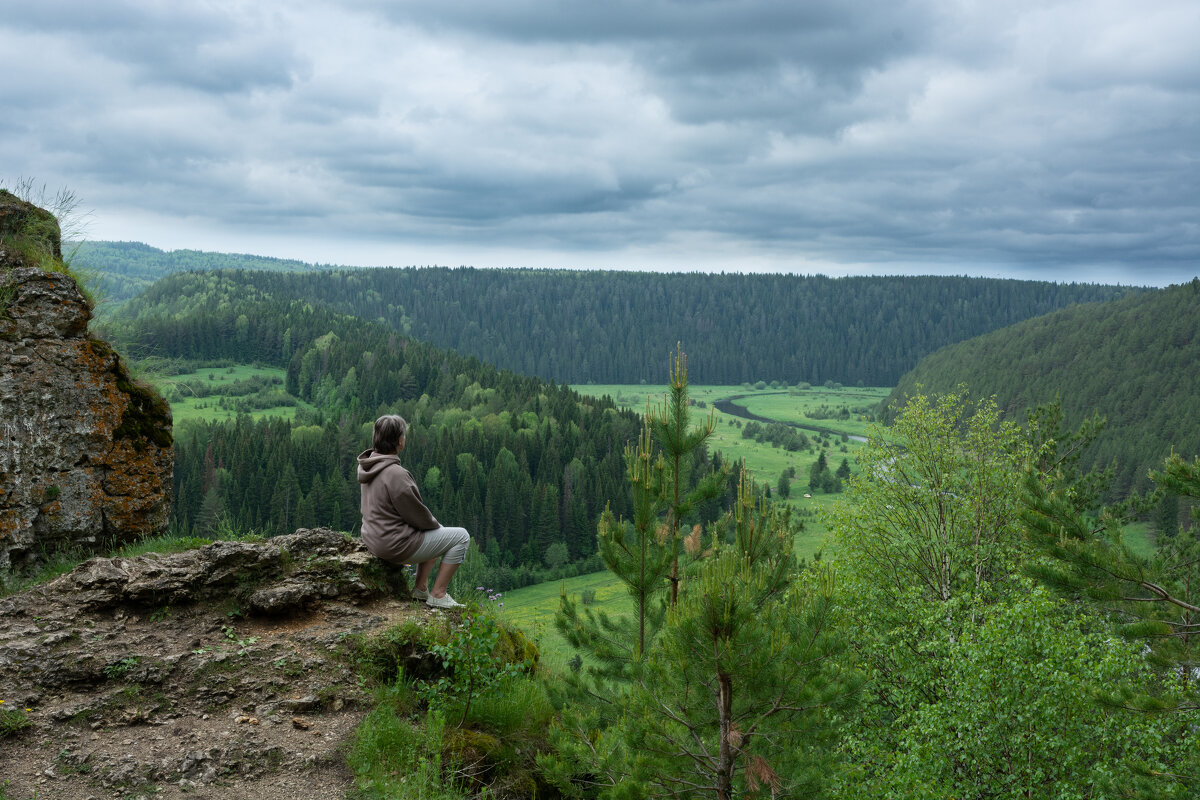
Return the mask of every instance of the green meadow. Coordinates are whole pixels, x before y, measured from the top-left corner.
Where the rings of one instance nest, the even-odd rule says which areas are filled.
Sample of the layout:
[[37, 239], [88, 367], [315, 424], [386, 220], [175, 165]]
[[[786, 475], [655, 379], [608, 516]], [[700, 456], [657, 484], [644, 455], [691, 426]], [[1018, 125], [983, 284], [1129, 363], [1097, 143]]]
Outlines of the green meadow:
[[[297, 409], [311, 406], [287, 394], [284, 388], [286, 373], [285, 369], [244, 365], [208, 368], [172, 376], [152, 375], [146, 376], [169, 401], [175, 423], [224, 421], [234, 419], [241, 413], [246, 413], [256, 420], [269, 417], [294, 418]], [[248, 392], [247, 387], [253, 380], [261, 384], [266, 388]], [[246, 409], [246, 405], [265, 406]], [[239, 401], [243, 401], [243, 407], [239, 409]], [[278, 404], [268, 405], [278, 399]]]
[[[808, 523], [808, 512], [818, 512], [836, 497], [808, 491], [808, 471], [824, 449], [831, 469], [836, 469], [843, 459], [848, 459], [852, 472], [856, 470], [856, 453], [863, 443], [849, 437], [866, 435], [879, 403], [892, 391], [885, 387], [853, 388], [774, 389], [754, 390], [741, 385], [722, 386], [689, 386], [689, 396], [696, 404], [693, 409], [697, 425], [707, 415], [712, 414], [715, 425], [709, 448], [710, 452], [718, 451], [728, 460], [743, 460], [757, 483], [769, 485], [774, 495], [782, 472], [790, 466], [796, 470], [788, 501]], [[741, 437], [746, 420], [715, 409], [714, 403], [734, 397], [733, 403], [761, 417], [831, 431], [835, 435], [821, 435], [810, 429], [802, 431], [815, 443], [813, 449], [790, 452], [782, 448]], [[667, 390], [666, 385], [581, 385], [572, 388], [588, 396], [609, 396], [622, 406], [644, 413], [648, 403], [660, 403]], [[839, 411], [844, 407], [850, 411], [847, 419], [813, 417], [827, 410]]]
[[565, 671], [568, 667], [567, 662], [575, 652], [554, 627], [554, 615], [559, 606], [560, 593], [565, 592], [579, 603], [585, 590], [595, 591], [595, 597], [590, 607], [615, 616], [633, 613], [633, 604], [620, 583], [606, 571], [524, 587], [504, 593], [499, 611], [504, 620], [519, 628], [538, 643], [543, 665], [555, 671]]
[[[890, 394], [891, 389], [879, 387], [833, 389], [815, 388], [807, 390], [741, 392], [733, 402], [756, 415], [783, 422], [793, 422], [810, 429], [826, 428], [854, 436], [866, 436], [881, 402]], [[844, 413], [849, 413], [845, 419], [840, 416]]]

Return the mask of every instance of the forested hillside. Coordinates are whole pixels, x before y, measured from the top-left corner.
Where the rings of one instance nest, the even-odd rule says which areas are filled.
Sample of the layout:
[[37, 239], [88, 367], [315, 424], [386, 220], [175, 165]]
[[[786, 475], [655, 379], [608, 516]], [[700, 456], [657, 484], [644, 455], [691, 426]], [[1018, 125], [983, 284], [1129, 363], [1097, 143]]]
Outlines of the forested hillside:
[[1200, 279], [1187, 284], [1140, 294], [1106, 303], [1069, 308], [944, 348], [925, 359], [901, 379], [892, 396], [893, 401], [922, 388], [924, 392], [945, 392], [964, 382], [975, 395], [993, 395], [1009, 415], [1019, 415], [1025, 409], [1060, 397], [1069, 424], [1076, 425], [1096, 411], [1107, 419], [1107, 427], [1084, 458], [1087, 466], [1117, 463], [1116, 491], [1147, 486], [1147, 469], [1160, 465], [1172, 449], [1190, 459], [1200, 451]]
[[318, 524], [352, 531], [358, 523], [358, 486], [353, 480], [355, 455], [370, 444], [370, 423], [381, 413], [400, 413], [413, 424], [404, 458], [438, 519], [470, 528], [481, 547], [491, 586], [505, 588], [551, 577], [546, 571], [594, 556], [596, 518], [608, 502], [616, 513], [628, 513], [623, 448], [637, 436], [637, 416], [559, 386], [506, 371], [401, 336], [378, 322], [367, 322], [298, 300], [247, 291], [240, 275], [207, 273], [180, 276], [188, 291], [168, 294], [175, 302], [155, 307], [157, 313], [111, 321], [109, 334], [139, 358], [254, 361], [287, 366], [287, 390], [318, 408], [292, 422], [281, 420], [253, 422], [246, 415], [233, 422], [184, 426], [176, 435], [176, 505], [172, 522], [178, 532], [209, 534], [227, 519], [235, 529], [278, 533]]
[[[383, 321], [399, 332], [516, 372], [568, 383], [631, 383], [660, 381], [667, 345], [682, 341], [694, 364], [693, 381], [698, 384], [726, 384], [762, 380], [820, 383], [830, 380], [850, 385], [892, 385], [923, 356], [948, 344], [1073, 304], [1106, 300], [1135, 290], [1108, 286], [952, 277], [860, 277], [835, 279], [821, 276], [454, 269], [440, 268], [390, 268], [305, 272], [242, 272], [235, 278], [251, 293], [307, 299], [361, 318]], [[135, 316], [204, 289], [202, 279], [174, 274], [137, 299], [129, 313]]]

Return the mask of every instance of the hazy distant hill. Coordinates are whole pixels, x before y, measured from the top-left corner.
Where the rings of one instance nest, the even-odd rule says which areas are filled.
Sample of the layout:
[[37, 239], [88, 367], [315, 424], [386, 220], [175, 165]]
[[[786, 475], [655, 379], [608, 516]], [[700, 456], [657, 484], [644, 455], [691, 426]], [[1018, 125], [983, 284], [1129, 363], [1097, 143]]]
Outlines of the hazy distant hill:
[[1106, 303], [1072, 307], [943, 348], [922, 361], [899, 381], [893, 401], [921, 385], [928, 392], [943, 391], [965, 382], [974, 395], [995, 395], [1000, 405], [1014, 414], [1059, 395], [1069, 422], [1076, 425], [1095, 410], [1108, 419], [1108, 426], [1088, 457], [1092, 463], [1118, 462], [1118, 488], [1147, 485], [1146, 470], [1159, 466], [1172, 449], [1189, 458], [1200, 453], [1200, 279], [1189, 284], [1143, 293]]
[[[668, 351], [679, 340], [688, 353], [692, 382], [714, 384], [766, 380], [796, 382], [892, 385], [923, 356], [945, 345], [1076, 303], [1106, 300], [1139, 290], [1109, 286], [955, 277], [859, 277], [834, 279], [822, 276], [455, 269], [433, 267], [230, 274], [252, 294], [319, 302], [343, 313], [380, 321], [409, 336], [524, 374], [571, 383], [659, 382]], [[176, 275], [157, 285], [132, 304], [127, 315], [159, 314], [205, 288], [192, 277]]]
[[111, 304], [120, 303], [138, 294], [155, 281], [170, 274], [181, 271], [223, 269], [245, 269], [279, 271], [310, 271], [324, 267], [299, 261], [241, 254], [231, 254], [189, 250], [166, 251], [138, 242], [87, 241], [79, 243], [71, 260], [72, 266], [82, 269], [84, 273], [93, 275], [102, 298]]

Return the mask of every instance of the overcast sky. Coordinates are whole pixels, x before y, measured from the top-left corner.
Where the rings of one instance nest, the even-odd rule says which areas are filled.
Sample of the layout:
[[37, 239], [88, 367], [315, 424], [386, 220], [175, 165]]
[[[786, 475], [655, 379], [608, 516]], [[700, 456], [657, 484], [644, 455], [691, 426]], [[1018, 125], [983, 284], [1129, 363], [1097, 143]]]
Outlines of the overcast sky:
[[88, 238], [143, 241], [159, 247], [244, 252], [338, 264], [424, 264], [637, 269], [994, 275], [1163, 285], [1200, 274], [1200, 2], [1193, 0], [815, 0], [713, 2], [518, 0], [342, 0], [338, 2], [190, 0], [0, 0], [0, 179], [10, 187], [22, 178], [74, 190], [91, 211]]

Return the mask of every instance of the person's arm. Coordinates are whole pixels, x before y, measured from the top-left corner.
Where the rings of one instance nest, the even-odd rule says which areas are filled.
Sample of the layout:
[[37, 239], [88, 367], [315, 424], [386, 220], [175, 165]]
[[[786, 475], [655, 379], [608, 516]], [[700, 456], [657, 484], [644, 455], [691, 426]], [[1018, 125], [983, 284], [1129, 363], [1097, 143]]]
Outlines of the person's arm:
[[431, 530], [442, 527], [423, 502], [415, 482], [405, 473], [404, 478], [398, 482], [391, 493], [391, 499], [397, 514], [414, 528], [420, 530]]

